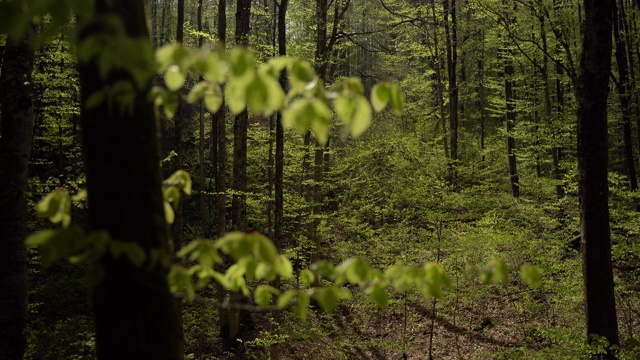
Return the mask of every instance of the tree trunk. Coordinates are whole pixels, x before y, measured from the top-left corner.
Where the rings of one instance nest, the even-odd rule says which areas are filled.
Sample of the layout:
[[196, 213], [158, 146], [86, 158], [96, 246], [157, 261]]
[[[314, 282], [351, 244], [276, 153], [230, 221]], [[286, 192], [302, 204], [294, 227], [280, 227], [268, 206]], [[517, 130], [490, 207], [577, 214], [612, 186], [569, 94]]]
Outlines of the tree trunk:
[[24, 241], [27, 231], [27, 203], [24, 193], [27, 188], [27, 173], [31, 153], [34, 123], [31, 82], [31, 74], [33, 69], [34, 53], [31, 43], [32, 31], [27, 31], [27, 36], [18, 44], [9, 43], [5, 46], [0, 78], [0, 182], [2, 186], [0, 190], [0, 245], [2, 249], [0, 253], [0, 293], [0, 358], [10, 360], [22, 359], [25, 351], [26, 343], [24, 335], [27, 315], [27, 285], [26, 252]]
[[[178, 108], [174, 117], [174, 131], [176, 159], [176, 170], [182, 169], [183, 165], [183, 128], [184, 108], [181, 100], [178, 100], [179, 102]], [[182, 248], [184, 241], [183, 237], [184, 231], [183, 201], [181, 198], [174, 209], [175, 213], [174, 223], [171, 226], [174, 249], [175, 252]], [[178, 0], [177, 7], [176, 41], [181, 44], [184, 39], [184, 0]]]
[[628, 178], [630, 188], [633, 192], [638, 189], [638, 185], [633, 156], [633, 152], [631, 120], [632, 115], [631, 92], [629, 84], [629, 73], [626, 43], [620, 33], [620, 28], [623, 23], [622, 13], [617, 10], [613, 20], [613, 28], [616, 47], [615, 55], [618, 72], [618, 77], [616, 85], [619, 96], [620, 106], [622, 117], [623, 143], [623, 164], [624, 172]]
[[[199, 201], [200, 213], [199, 215], [202, 235], [206, 237], [209, 235], [207, 218], [206, 213], [205, 190], [205, 135], [204, 112], [202, 100], [199, 104], [199, 176], [200, 190]], [[203, 0], [198, 0], [197, 17], [197, 24], [198, 30], [201, 34], [203, 30], [202, 22], [203, 12]], [[205, 38], [200, 34], [198, 37], [198, 47], [201, 48]]]
[[[457, 175], [456, 169], [458, 158], [458, 114], [459, 100], [457, 82], [457, 30], [456, 7], [456, 0], [443, 0], [445, 33], [446, 39], [447, 70], [448, 76], [449, 108], [450, 142], [450, 179], [451, 183], [455, 183]], [[451, 17], [451, 25], [449, 22], [449, 17]]]
[[[216, 196], [216, 233], [217, 237], [221, 237], [226, 233], [227, 213], [226, 207], [227, 199], [226, 193], [227, 189], [227, 182], [226, 178], [227, 168], [227, 151], [226, 147], [227, 143], [226, 132], [226, 108], [223, 96], [221, 106], [216, 114], [212, 118], [212, 145], [211, 152], [213, 177], [215, 178]], [[219, 0], [218, 5], [218, 12], [217, 31], [220, 42], [219, 46], [224, 49], [226, 41], [226, 0]], [[229, 316], [228, 311], [224, 309], [219, 309], [219, 334], [221, 338], [226, 340], [229, 326]], [[218, 283], [216, 286], [218, 301], [222, 303], [226, 300], [227, 294], [226, 290]], [[225, 271], [219, 268], [218, 271]]]
[[[106, 230], [112, 239], [134, 242], [143, 248], [148, 256], [146, 264], [138, 268], [125, 258], [114, 259], [107, 253], [103, 258], [104, 278], [93, 290], [93, 303], [96, 320], [96, 338], [98, 359], [182, 359], [182, 342], [177, 301], [169, 291], [167, 282], [168, 234], [164, 215], [159, 164], [158, 128], [153, 105], [147, 98], [152, 84], [150, 78], [143, 88], [137, 88], [131, 111], [122, 111], [106, 101], [92, 108], [82, 108], [82, 133], [84, 149], [89, 207], [89, 222], [91, 230]], [[122, 19], [129, 37], [149, 40], [142, 0], [96, 0], [95, 17], [79, 34], [80, 41], [103, 33], [109, 27], [105, 24], [115, 15]], [[125, 71], [112, 71], [105, 81], [101, 76], [97, 58], [79, 65], [81, 92], [81, 104], [85, 104], [89, 96], [120, 81], [133, 81]], [[164, 261], [151, 261], [151, 251], [158, 255]], [[146, 66], [151, 69], [154, 64], [150, 63]]]
[[516, 115], [515, 110], [515, 104], [514, 89], [515, 81], [513, 80], [514, 74], [514, 68], [510, 52], [505, 50], [505, 66], [504, 70], [505, 82], [506, 119], [507, 142], [507, 150], [509, 169], [509, 175], [512, 193], [513, 197], [518, 198], [519, 196], [519, 176], [517, 172], [515, 149], [515, 140], [513, 133], [515, 126]]
[[[609, 77], [611, 66], [613, 13], [615, 5], [614, 0], [584, 0], [584, 33], [577, 85], [578, 117], [578, 161], [582, 251], [585, 288], [587, 333], [591, 342], [591, 335], [603, 336], [611, 345], [617, 345], [619, 341], [617, 324], [611, 254], [608, 200], [608, 179], [607, 101], [609, 92]], [[615, 358], [611, 349], [607, 356], [611, 359]]]

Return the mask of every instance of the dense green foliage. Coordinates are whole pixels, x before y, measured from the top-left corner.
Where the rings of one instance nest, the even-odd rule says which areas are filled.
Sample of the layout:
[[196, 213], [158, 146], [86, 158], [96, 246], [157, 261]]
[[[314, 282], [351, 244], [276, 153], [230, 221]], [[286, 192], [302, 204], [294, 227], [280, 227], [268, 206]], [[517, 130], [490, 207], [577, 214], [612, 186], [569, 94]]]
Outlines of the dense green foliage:
[[[170, 279], [173, 291], [191, 300], [182, 303], [186, 354], [192, 359], [267, 358], [276, 343], [283, 358], [356, 358], [581, 359], [604, 350], [606, 342], [585, 343], [576, 152], [576, 83], [583, 10], [579, 1], [536, 1], [457, 0], [457, 22], [446, 16], [445, 2], [338, 0], [330, 2], [327, 20], [327, 54], [316, 55], [316, 2], [292, 0], [288, 7], [287, 38], [289, 58], [275, 58], [277, 1], [253, 1], [251, 37], [252, 52], [220, 46], [216, 32], [217, 2], [203, 1], [204, 31], [195, 28], [199, 2], [187, 0], [184, 47], [174, 44], [176, 16], [174, 0], [147, 0], [158, 68], [130, 68], [151, 54], [147, 41], [123, 43], [121, 25], [114, 21], [113, 38], [98, 39], [110, 44], [102, 67], [129, 69], [140, 82], [153, 75], [159, 82], [152, 92], [162, 130], [165, 212], [167, 223], [183, 215], [185, 245], [177, 253]], [[90, 58], [106, 48], [91, 43], [75, 45], [71, 25], [62, 27], [71, 14], [90, 14], [83, 1], [43, 2], [44, 8], [17, 7], [38, 1], [9, 1], [0, 8], [2, 32], [28, 23], [33, 14], [44, 13], [33, 77], [36, 120], [28, 199], [36, 210], [30, 213], [31, 245], [49, 244], [42, 252], [30, 251], [28, 359], [95, 359], [94, 326], [86, 287], [100, 280], [100, 256], [124, 256], [139, 266], [152, 256], [130, 243], [119, 242], [102, 233], [86, 233], [86, 208], [79, 133], [79, 85], [76, 59]], [[640, 158], [638, 84], [633, 74], [628, 80], [635, 112], [630, 144], [626, 144], [618, 92], [612, 92], [609, 101], [609, 193], [621, 360], [640, 357], [640, 194], [632, 185], [630, 166]], [[217, 240], [201, 240], [215, 232], [216, 196], [212, 155], [198, 156], [200, 141], [209, 149], [215, 143], [211, 123], [224, 100], [230, 111], [226, 119], [228, 164], [233, 162], [233, 115], [249, 108], [247, 212], [247, 234], [231, 233]], [[266, 239], [274, 234], [273, 189], [275, 113], [282, 110], [285, 125], [284, 224], [281, 239]], [[222, 344], [216, 328], [223, 308], [251, 310], [249, 330], [233, 350]], [[627, 40], [630, 74], [640, 73], [637, 2], [621, 1], [623, 34]], [[458, 156], [452, 160], [448, 72], [455, 66], [459, 99]], [[86, 107], [111, 102], [125, 110], [133, 82], [92, 95]], [[518, 171], [519, 198], [512, 195], [507, 139], [514, 140]], [[241, 303], [218, 302], [216, 283], [247, 296]], [[229, 35], [235, 27], [236, 2], [228, 2]], [[286, 70], [289, 87], [282, 90], [277, 77]], [[175, 150], [180, 141], [182, 171], [177, 172]], [[514, 98], [507, 102], [505, 85], [514, 82]], [[457, 52], [457, 64], [448, 64], [447, 49]], [[326, 62], [326, 79], [318, 79], [315, 72]], [[234, 266], [221, 270], [227, 256], [236, 261]], [[48, 223], [35, 212], [60, 225], [52, 232]], [[199, 35], [204, 37], [203, 49], [194, 51]], [[176, 126], [182, 126], [182, 139], [174, 138]], [[201, 116], [205, 135], [202, 139], [197, 125]], [[626, 161], [626, 146], [632, 146], [632, 160]], [[182, 198], [182, 215], [172, 212]], [[184, 119], [180, 125], [173, 119], [179, 110]], [[204, 212], [198, 200], [202, 193], [205, 200]], [[456, 25], [455, 45], [449, 42]], [[301, 135], [310, 130], [312, 142]], [[617, 82], [618, 67], [611, 70]]]

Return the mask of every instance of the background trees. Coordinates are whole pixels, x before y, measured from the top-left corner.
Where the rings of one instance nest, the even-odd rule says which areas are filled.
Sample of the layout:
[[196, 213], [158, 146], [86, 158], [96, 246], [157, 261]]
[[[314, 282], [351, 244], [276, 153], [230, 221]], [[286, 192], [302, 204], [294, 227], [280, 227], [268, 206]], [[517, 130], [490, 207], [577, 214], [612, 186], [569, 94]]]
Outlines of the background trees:
[[[621, 346], [632, 355], [638, 331], [638, 201], [628, 164], [638, 155], [637, 140], [637, 39], [638, 5], [630, 1], [618, 1], [615, 67], [611, 79], [620, 91], [599, 96], [610, 125], [597, 131], [598, 142], [579, 142], [578, 104], [581, 100], [578, 54], [583, 35], [580, 25], [591, 18], [583, 2], [542, 0], [507, 2], [499, 0], [439, 1], [262, 1], [234, 2], [147, 0], [153, 35], [158, 46], [179, 38], [176, 24], [184, 24], [183, 43], [215, 51], [224, 47], [227, 31], [233, 30], [237, 39], [246, 39], [261, 61], [286, 48], [288, 53], [312, 61], [327, 84], [360, 87], [340, 80], [346, 76], [359, 76], [367, 96], [379, 79], [400, 82], [408, 110], [401, 117], [388, 110], [374, 116], [362, 138], [348, 137], [352, 125], [336, 116], [327, 121], [330, 147], [312, 145], [315, 139], [285, 129], [252, 111], [239, 120], [238, 138], [230, 135], [237, 120], [223, 105], [217, 113], [200, 112], [184, 102], [181, 122], [159, 114], [163, 140], [160, 158], [167, 177], [178, 165], [170, 150], [178, 152], [183, 169], [205, 175], [194, 179], [194, 195], [183, 200], [184, 236], [187, 241], [207, 233], [222, 235], [231, 227], [270, 234], [300, 272], [316, 251], [332, 263], [356, 255], [383, 269], [400, 260], [409, 264], [436, 260], [452, 275], [453, 287], [434, 307], [411, 291], [390, 297], [383, 311], [363, 301], [369, 294], [358, 294], [329, 317], [312, 311], [309, 322], [301, 325], [288, 310], [281, 312], [277, 327], [268, 314], [252, 313], [253, 329], [233, 356], [265, 356], [267, 347], [277, 344], [282, 354], [334, 357], [425, 357], [421, 349], [430, 348], [434, 357], [478, 358], [499, 357], [579, 358], [593, 349], [582, 344], [585, 324], [581, 308], [580, 258], [572, 248], [580, 231], [579, 178], [593, 164], [600, 165], [600, 185], [609, 178], [611, 239]], [[63, 31], [36, 57], [36, 145], [28, 195], [32, 202], [56, 186], [84, 187], [79, 164], [77, 78]], [[229, 316], [215, 307], [221, 288], [199, 292], [199, 304], [183, 309], [187, 352], [203, 357], [224, 352], [214, 330]], [[514, 275], [502, 286], [480, 286], [473, 271], [489, 280], [498, 268], [517, 269], [528, 262], [546, 269], [540, 290], [529, 290]], [[44, 358], [47, 346], [36, 334], [65, 330], [64, 323], [37, 302], [33, 305], [50, 324], [30, 322], [29, 357]], [[586, 153], [578, 144], [599, 144], [600, 157], [607, 153], [611, 162], [578, 161]], [[73, 216], [80, 223], [93, 223], [93, 215], [80, 207]], [[114, 146], [130, 138], [119, 133], [109, 136]], [[198, 78], [188, 72], [183, 89], [189, 90]], [[283, 289], [297, 289], [305, 282], [282, 282]], [[57, 270], [32, 275], [38, 284]], [[386, 89], [390, 101], [400, 101], [402, 97]], [[201, 144], [211, 149], [211, 156], [202, 156]], [[35, 300], [48, 292], [38, 285]], [[31, 216], [31, 229], [44, 226]], [[604, 232], [605, 222], [593, 225]], [[184, 21], [178, 20], [182, 4]]]

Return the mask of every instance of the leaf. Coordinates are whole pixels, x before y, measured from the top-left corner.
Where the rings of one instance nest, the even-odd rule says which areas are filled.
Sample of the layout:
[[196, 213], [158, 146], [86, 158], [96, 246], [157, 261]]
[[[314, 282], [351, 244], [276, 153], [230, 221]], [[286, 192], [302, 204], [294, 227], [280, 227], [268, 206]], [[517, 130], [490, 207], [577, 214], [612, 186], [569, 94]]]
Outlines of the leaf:
[[371, 91], [371, 104], [375, 112], [377, 113], [383, 110], [387, 106], [390, 97], [388, 84], [384, 82], [381, 82], [375, 85], [374, 85]]
[[281, 309], [285, 308], [296, 296], [298, 292], [297, 290], [289, 290], [287, 291], [281, 295], [279, 297], [277, 301], [277, 306], [280, 310]]
[[328, 312], [332, 312], [338, 305], [340, 300], [350, 298], [351, 294], [348, 289], [344, 288], [338, 288], [334, 286], [323, 288], [316, 288], [313, 296], [318, 302], [323, 309]]
[[306, 99], [299, 99], [292, 103], [283, 113], [283, 125], [287, 127], [294, 127], [300, 132], [305, 132], [311, 129], [314, 133], [318, 142], [322, 145], [326, 144], [328, 137], [331, 118], [331, 113], [328, 107], [321, 101], [317, 99]]
[[273, 243], [269, 239], [264, 236], [260, 235], [255, 235], [254, 255], [256, 259], [261, 260], [271, 265], [275, 263], [278, 255], [277, 249]]
[[376, 305], [380, 307], [384, 307], [387, 306], [388, 302], [388, 297], [384, 287], [378, 284], [373, 285], [367, 289], [367, 293], [371, 296], [370, 297]]
[[168, 89], [172, 91], [176, 91], [181, 88], [185, 81], [185, 76], [177, 65], [171, 65], [165, 73], [165, 83]]
[[308, 294], [307, 293], [303, 291], [299, 291], [297, 294], [297, 301], [296, 305], [294, 309], [295, 314], [303, 321], [306, 321], [310, 302], [310, 298]]
[[175, 219], [175, 215], [173, 210], [171, 206], [168, 201], [164, 201], [164, 205], [165, 219], [168, 225], [169, 224], [173, 224], [173, 223]]
[[313, 272], [308, 269], [304, 269], [300, 272], [299, 279], [300, 283], [301, 283], [308, 286], [312, 284], [315, 280], [315, 276], [314, 276]]
[[229, 81], [225, 89], [225, 97], [228, 105], [233, 115], [237, 115], [243, 111], [246, 107], [247, 93], [247, 89], [245, 85], [238, 81]]
[[209, 87], [204, 96], [204, 103], [208, 111], [212, 113], [216, 113], [219, 109], [223, 102], [223, 98], [222, 91], [219, 85], [215, 84], [209, 84]]
[[396, 114], [401, 115], [404, 110], [404, 105], [405, 101], [404, 98], [404, 94], [401, 90], [398, 84], [392, 83], [389, 87], [389, 93], [390, 103], [392, 108]]
[[259, 306], [266, 307], [271, 304], [272, 296], [273, 294], [278, 295], [278, 290], [268, 285], [259, 285], [256, 289], [254, 293], [254, 297], [255, 301]]
[[371, 107], [364, 96], [359, 95], [355, 97], [339, 96], [334, 102], [334, 107], [341, 120], [346, 124], [350, 134], [355, 137], [359, 137], [370, 126], [372, 115]]
[[46, 246], [51, 239], [57, 232], [54, 230], [43, 230], [32, 234], [27, 237], [24, 244], [28, 247]]
[[542, 284], [542, 280], [541, 278], [542, 272], [540, 268], [534, 265], [530, 264], [523, 264], [520, 270], [521, 277], [523, 282], [529, 286], [535, 289], [539, 288]]
[[303, 93], [306, 87], [308, 83], [315, 81], [316, 77], [315, 72], [309, 63], [305, 61], [299, 59], [295, 59], [292, 63], [289, 69], [289, 79], [291, 87], [290, 93], [295, 94]]

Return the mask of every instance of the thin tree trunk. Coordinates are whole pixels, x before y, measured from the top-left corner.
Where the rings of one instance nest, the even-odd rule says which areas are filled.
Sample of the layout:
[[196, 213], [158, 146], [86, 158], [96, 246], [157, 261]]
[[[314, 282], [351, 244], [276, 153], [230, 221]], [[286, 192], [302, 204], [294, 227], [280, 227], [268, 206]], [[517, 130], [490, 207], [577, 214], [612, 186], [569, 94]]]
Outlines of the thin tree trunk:
[[[457, 82], [457, 30], [456, 7], [456, 0], [443, 0], [444, 20], [446, 43], [447, 67], [449, 91], [449, 114], [450, 136], [450, 179], [451, 183], [455, 183], [457, 175], [456, 169], [458, 158], [458, 116], [459, 100]], [[451, 19], [451, 23], [449, 23], [449, 16]]]
[[444, 102], [443, 76], [442, 75], [442, 60], [439, 51], [438, 33], [434, 30], [437, 23], [435, 4], [435, 0], [431, 0], [432, 19], [434, 28], [432, 28], [433, 39], [434, 43], [434, 58], [433, 60], [436, 79], [436, 101], [438, 106], [443, 135], [443, 147], [446, 158], [450, 158], [448, 133], [447, 128], [447, 119]]
[[[201, 231], [203, 236], [208, 236], [208, 223], [206, 213], [205, 190], [205, 135], [204, 112], [203, 104], [200, 100], [199, 107], [199, 172], [200, 194], [199, 198], [200, 212], [200, 219]], [[197, 21], [198, 31], [202, 34], [203, 0], [198, 0], [197, 17]], [[202, 47], [204, 39], [203, 35], [198, 35], [198, 47]]]
[[[182, 169], [184, 156], [183, 151], [183, 135], [184, 107], [181, 100], [179, 100], [179, 105], [174, 117], [174, 135], [176, 158], [176, 170]], [[184, 232], [183, 201], [181, 198], [174, 209], [175, 213], [174, 222], [171, 227], [174, 247], [173, 251], [177, 251], [182, 248], [184, 241], [183, 237]], [[178, 0], [177, 7], [176, 41], [181, 44], [184, 39], [184, 0]]]
[[505, 90], [506, 112], [507, 149], [509, 168], [509, 175], [512, 194], [515, 198], [519, 197], [519, 176], [517, 172], [516, 156], [514, 151], [515, 149], [515, 140], [513, 133], [515, 126], [516, 115], [515, 110], [515, 102], [514, 89], [515, 81], [513, 80], [514, 74], [514, 68], [511, 57], [511, 53], [505, 50], [505, 69]]
[[[169, 291], [167, 280], [168, 266], [166, 261], [152, 261], [151, 251], [161, 259], [168, 259], [168, 233], [164, 215], [161, 183], [158, 130], [153, 105], [147, 98], [152, 84], [150, 79], [136, 94], [130, 111], [121, 111], [106, 102], [91, 108], [82, 108], [82, 127], [89, 209], [89, 222], [91, 230], [106, 230], [113, 239], [135, 243], [144, 249], [148, 260], [142, 267], [136, 267], [126, 258], [113, 259], [109, 253], [105, 254], [100, 263], [104, 271], [104, 278], [93, 290], [93, 306], [95, 314], [97, 355], [100, 360], [182, 359], [182, 338], [177, 301]], [[81, 30], [79, 36], [80, 41], [94, 35], [99, 35], [108, 27], [104, 23], [116, 16], [123, 20], [128, 37], [148, 40], [149, 36], [145, 18], [143, 0], [95, 0], [95, 15], [92, 22]], [[81, 92], [81, 104], [85, 104], [89, 96], [120, 81], [133, 81], [126, 72], [112, 72], [105, 81], [101, 75], [97, 58], [79, 65]]]
[[[283, 201], [284, 179], [284, 130], [282, 122], [282, 113], [276, 112], [275, 161], [275, 173], [274, 186], [275, 190], [274, 213], [274, 242], [281, 252], [285, 246], [283, 235], [284, 216]], [[288, 6], [288, 0], [281, 0], [279, 6], [277, 28], [278, 55], [282, 56], [286, 56], [286, 14]], [[278, 342], [270, 347], [271, 360], [278, 360], [280, 357], [280, 347]], [[286, 74], [284, 70], [280, 75], [279, 82], [281, 87], [285, 89], [287, 85]], [[273, 313], [275, 323], [278, 327], [281, 319], [279, 310]]]
[[[608, 200], [608, 179], [607, 101], [609, 92], [609, 76], [611, 68], [613, 15], [615, 4], [614, 0], [584, 0], [584, 33], [577, 85], [578, 114], [578, 171], [581, 223], [581, 234], [586, 307], [586, 322], [589, 341], [593, 341], [592, 334], [604, 337], [610, 345], [617, 345], [619, 341], [612, 268]], [[613, 350], [609, 349], [607, 358], [615, 359]]]
[[[629, 84], [628, 64], [626, 43], [620, 34], [620, 30], [623, 20], [621, 12], [616, 11], [613, 21], [613, 29], [616, 48], [615, 55], [618, 72], [618, 77], [616, 85], [619, 96], [620, 105], [622, 116], [623, 144], [623, 164], [624, 172], [628, 178], [630, 188], [633, 192], [638, 189], [638, 185], [635, 168], [635, 163], [633, 157], [633, 151], [631, 121], [632, 114], [631, 95]], [[621, 0], [617, 2], [621, 5]]]
[[27, 188], [27, 177], [32, 145], [34, 122], [31, 81], [34, 59], [34, 51], [31, 44], [32, 31], [28, 29], [26, 38], [16, 44], [6, 43], [0, 75], [0, 184], [0, 245], [0, 297], [0, 358], [10, 360], [23, 359], [26, 346], [24, 331], [26, 327], [27, 313], [27, 284], [26, 251], [24, 242], [27, 232], [27, 202], [24, 194]]
[[[227, 170], [227, 159], [226, 116], [226, 105], [223, 97], [221, 106], [217, 112], [212, 118], [212, 142], [211, 153], [213, 177], [215, 178], [216, 198], [215, 214], [216, 218], [216, 233], [217, 237], [221, 237], [226, 233], [227, 213], [226, 207], [227, 199], [226, 193], [227, 189], [227, 182], [226, 178]], [[226, 41], [226, 0], [219, 0], [218, 5], [217, 27], [218, 37], [220, 41], [219, 46], [224, 49]], [[225, 340], [228, 338], [229, 318], [228, 310], [219, 309], [219, 337]], [[227, 292], [221, 285], [217, 283], [216, 288], [218, 300], [221, 304], [227, 299]], [[224, 269], [218, 269], [218, 271], [224, 271]]]

